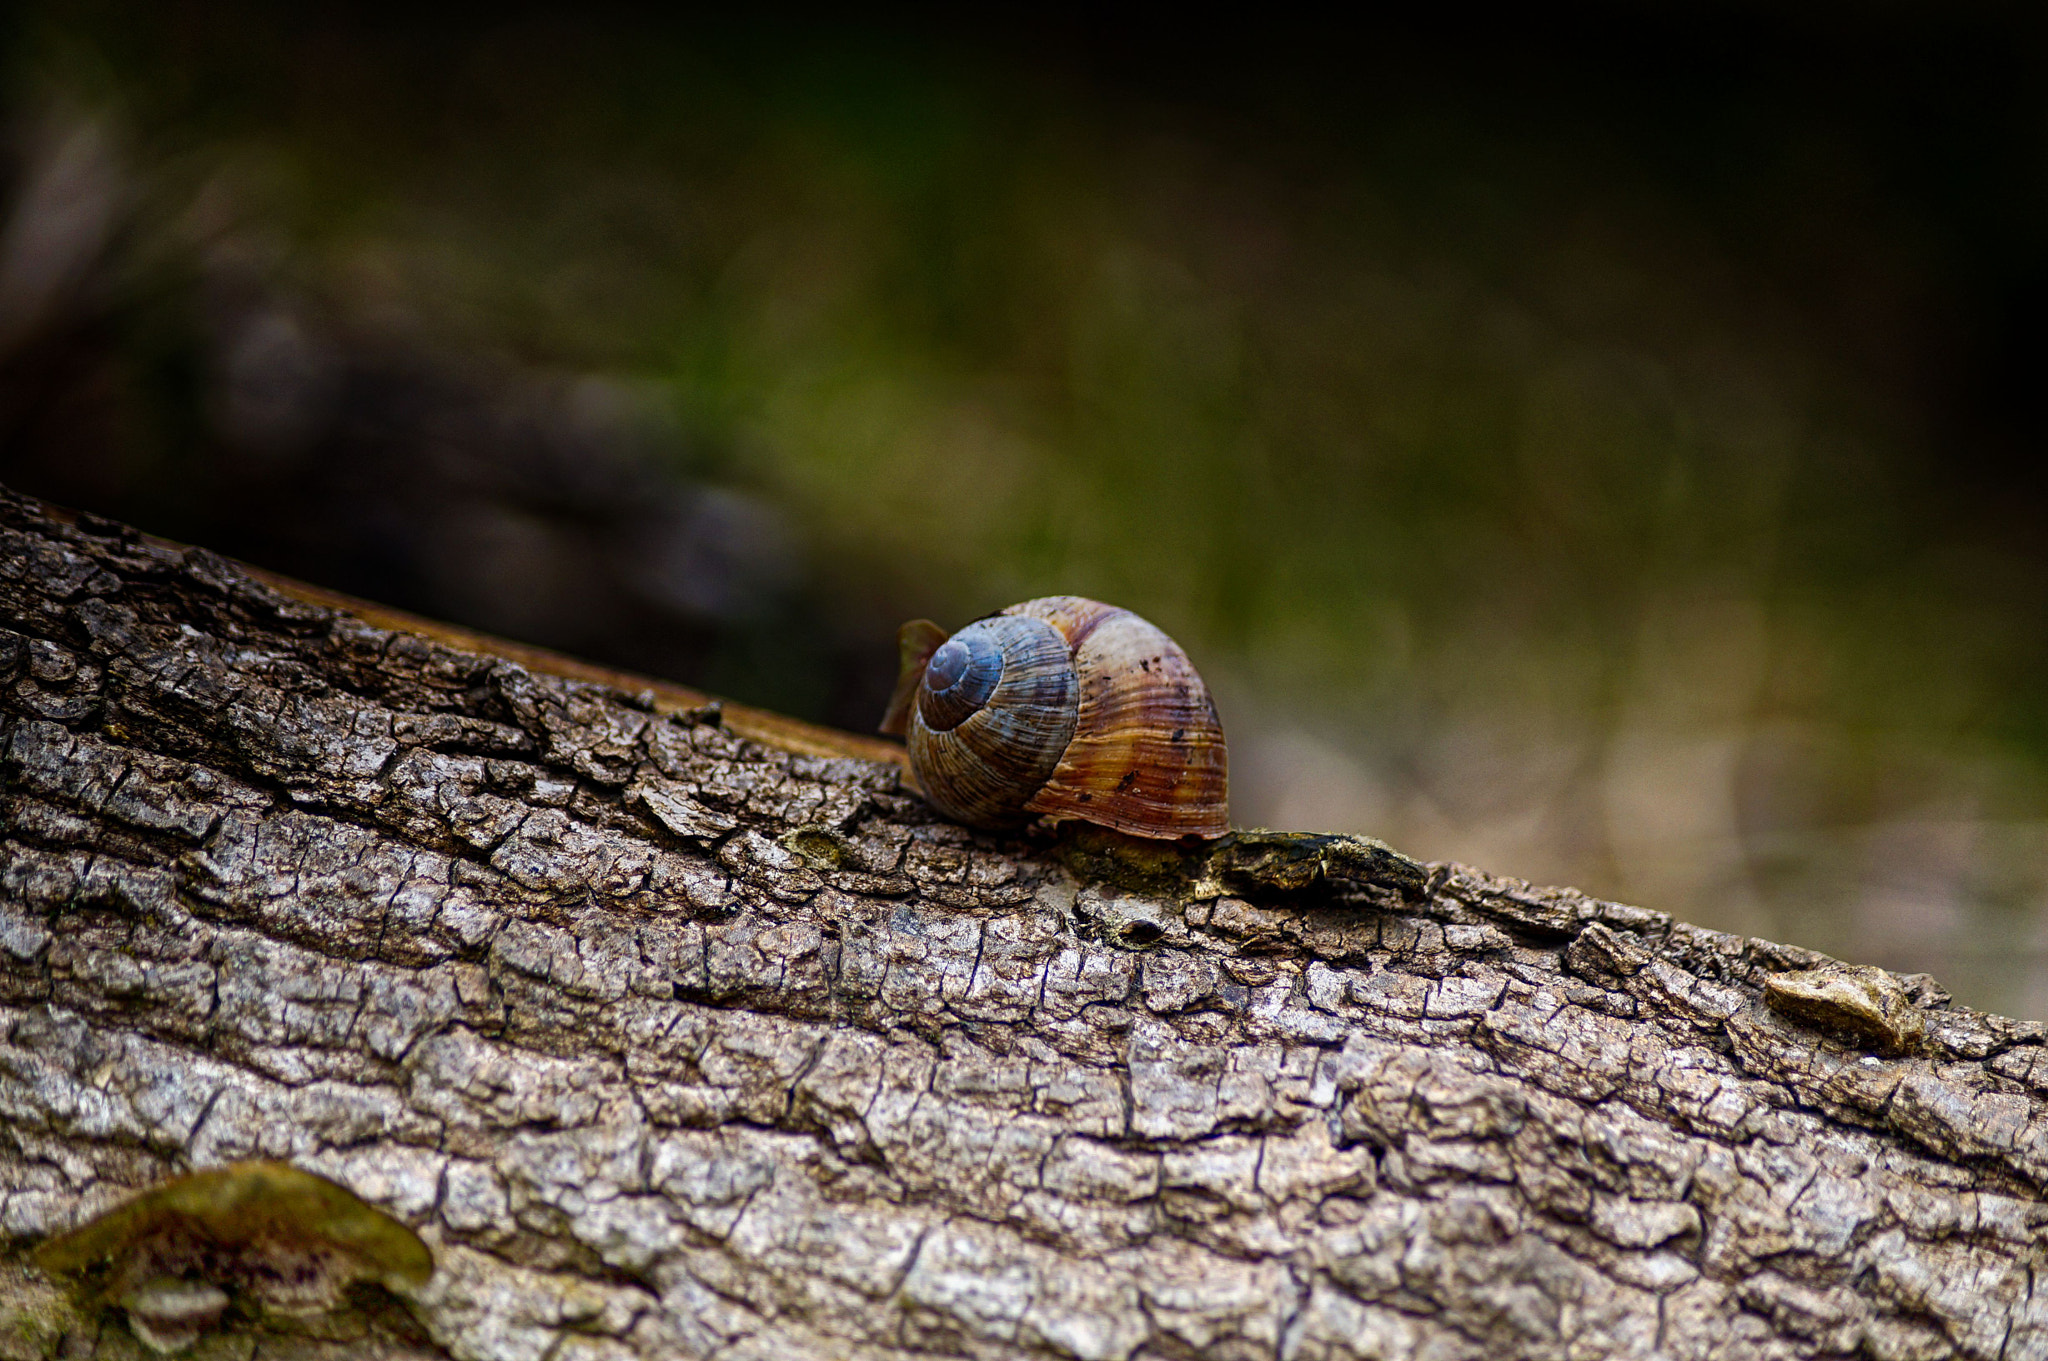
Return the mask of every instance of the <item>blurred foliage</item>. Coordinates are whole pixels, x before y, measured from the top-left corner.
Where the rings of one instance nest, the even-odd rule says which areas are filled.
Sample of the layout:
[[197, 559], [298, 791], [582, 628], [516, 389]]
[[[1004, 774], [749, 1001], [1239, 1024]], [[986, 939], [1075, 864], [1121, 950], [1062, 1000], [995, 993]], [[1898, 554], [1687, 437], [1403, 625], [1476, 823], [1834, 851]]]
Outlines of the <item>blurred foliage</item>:
[[[1039, 16], [974, 26], [805, 28], [564, 15], [367, 18], [134, 6], [29, 11], [14, 67], [16, 108], [103, 122], [131, 179], [96, 343], [129, 355], [103, 508], [301, 572], [307, 526], [221, 524], [251, 465], [218, 450], [222, 291], [284, 298], [307, 331], [545, 376], [602, 375], [643, 431], [640, 463], [744, 499], [708, 522], [701, 498], [677, 524], [719, 526], [763, 586], [723, 604], [690, 653], [649, 651], [640, 614], [603, 635], [505, 606], [372, 571], [336, 584], [487, 623], [853, 726], [879, 706], [893, 621], [919, 613], [955, 623], [1022, 597], [1066, 590], [1127, 603], [1173, 631], [1215, 681], [1238, 754], [1240, 817], [1358, 826], [1422, 854], [1469, 859], [1887, 963], [1937, 966], [2005, 1007], [2046, 1009], [2048, 590], [2034, 312], [2048, 280], [2048, 127], [2039, 20], [2017, 10], [1696, 7], [1682, 17], [1594, 5], [1537, 16], [1388, 21], [1341, 42], [1317, 30], [1175, 35]], [[16, 446], [78, 439], [74, 425], [15, 423]], [[493, 519], [478, 544], [551, 531]]]

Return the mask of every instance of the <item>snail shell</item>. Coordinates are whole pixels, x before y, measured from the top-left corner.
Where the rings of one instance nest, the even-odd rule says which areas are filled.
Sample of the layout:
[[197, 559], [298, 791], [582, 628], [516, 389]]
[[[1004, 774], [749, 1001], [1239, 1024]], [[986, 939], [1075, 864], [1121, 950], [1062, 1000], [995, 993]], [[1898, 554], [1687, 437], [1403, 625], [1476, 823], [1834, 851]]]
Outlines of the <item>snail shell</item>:
[[1036, 817], [1046, 822], [1080, 819], [1146, 838], [1219, 837], [1228, 831], [1226, 743], [1209, 693], [1183, 651], [1159, 629], [1131, 612], [1079, 597], [1061, 596], [1028, 601], [968, 625], [952, 636], [925, 620], [907, 624], [899, 633], [904, 668], [881, 731], [906, 737], [911, 766], [932, 805], [949, 818], [978, 827], [1007, 829]]

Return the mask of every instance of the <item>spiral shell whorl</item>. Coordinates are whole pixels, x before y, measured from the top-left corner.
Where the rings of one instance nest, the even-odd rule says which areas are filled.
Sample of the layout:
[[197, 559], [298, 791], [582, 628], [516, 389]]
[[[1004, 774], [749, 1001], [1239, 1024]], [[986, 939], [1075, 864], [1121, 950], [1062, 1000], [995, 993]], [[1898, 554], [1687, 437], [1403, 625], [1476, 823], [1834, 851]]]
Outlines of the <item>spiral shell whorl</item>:
[[911, 762], [925, 788], [927, 799], [945, 815], [972, 826], [1012, 826], [1026, 819], [1025, 802], [1044, 785], [1072, 740], [1078, 713], [1078, 684], [1071, 651], [1060, 631], [1041, 620], [997, 616], [968, 625], [935, 652], [915, 701], [916, 715], [906, 732]]
[[925, 725], [935, 732], [949, 732], [986, 705], [1004, 674], [1004, 656], [1000, 642], [993, 635], [993, 630], [968, 629], [943, 643], [930, 657], [918, 698], [918, 711]]

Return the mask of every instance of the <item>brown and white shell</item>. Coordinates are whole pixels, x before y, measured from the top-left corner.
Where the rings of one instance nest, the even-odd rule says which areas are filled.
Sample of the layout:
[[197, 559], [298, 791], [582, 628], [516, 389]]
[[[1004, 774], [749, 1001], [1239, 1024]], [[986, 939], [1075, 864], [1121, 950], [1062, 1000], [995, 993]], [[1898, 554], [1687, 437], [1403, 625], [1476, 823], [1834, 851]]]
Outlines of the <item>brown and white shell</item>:
[[1162, 631], [1129, 611], [1076, 596], [1030, 600], [973, 623], [951, 636], [925, 620], [906, 625], [899, 633], [904, 668], [882, 731], [905, 736], [912, 768], [933, 807], [956, 820], [978, 827], [1008, 828], [1030, 821], [1082, 820], [1147, 838], [1218, 837], [1228, 832], [1227, 747], [1209, 692], [1183, 651]]

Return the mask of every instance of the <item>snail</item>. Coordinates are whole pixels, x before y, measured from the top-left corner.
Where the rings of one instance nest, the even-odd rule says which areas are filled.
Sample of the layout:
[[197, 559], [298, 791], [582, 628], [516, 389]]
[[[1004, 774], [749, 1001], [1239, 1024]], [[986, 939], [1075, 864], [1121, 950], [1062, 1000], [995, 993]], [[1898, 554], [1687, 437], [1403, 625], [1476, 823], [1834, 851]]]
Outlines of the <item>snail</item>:
[[1219, 837], [1228, 832], [1226, 743], [1210, 694], [1184, 652], [1161, 630], [1129, 611], [1079, 597], [1057, 596], [1027, 601], [976, 621], [951, 636], [931, 621], [913, 621], [898, 631], [903, 667], [881, 732], [905, 737], [911, 766], [929, 802], [948, 818], [976, 827], [1007, 830], [1036, 818], [1048, 824], [1075, 819], [1150, 838]]

